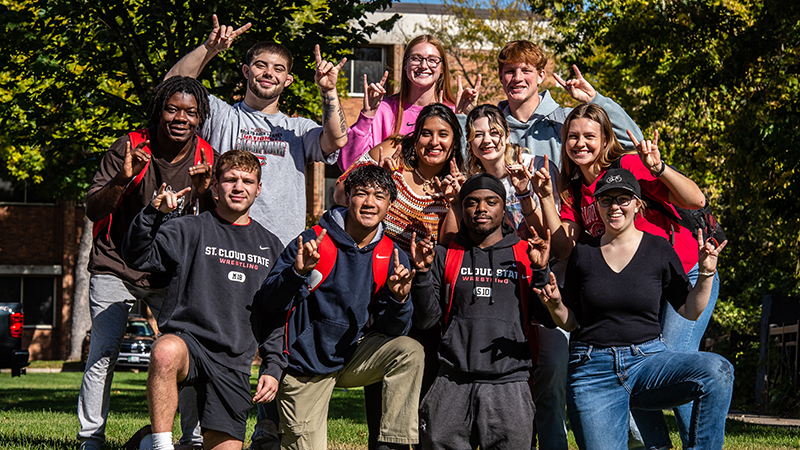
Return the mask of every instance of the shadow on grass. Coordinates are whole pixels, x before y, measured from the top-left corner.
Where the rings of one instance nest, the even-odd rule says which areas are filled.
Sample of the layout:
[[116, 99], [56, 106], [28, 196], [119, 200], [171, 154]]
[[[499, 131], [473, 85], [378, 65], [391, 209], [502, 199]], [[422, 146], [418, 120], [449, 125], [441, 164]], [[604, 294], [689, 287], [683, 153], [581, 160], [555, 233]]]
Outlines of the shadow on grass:
[[345, 419], [353, 422], [366, 424], [366, 413], [364, 405], [364, 397], [362, 389], [335, 389], [332, 395], [329, 407], [329, 418], [334, 419]]

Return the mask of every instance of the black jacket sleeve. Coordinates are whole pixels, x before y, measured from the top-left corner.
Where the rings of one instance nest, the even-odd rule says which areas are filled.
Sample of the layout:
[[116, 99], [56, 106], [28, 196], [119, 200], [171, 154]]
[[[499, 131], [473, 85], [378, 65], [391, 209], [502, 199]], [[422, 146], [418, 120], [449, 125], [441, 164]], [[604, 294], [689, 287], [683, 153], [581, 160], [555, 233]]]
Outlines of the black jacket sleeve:
[[444, 276], [444, 266], [447, 248], [438, 245], [435, 249], [435, 256], [432, 264], [428, 271], [424, 272], [418, 271], [413, 281], [411, 293], [414, 301], [414, 315], [413, 319], [415, 326], [421, 329], [429, 329], [438, 323], [442, 316], [442, 302], [447, 300], [447, 293], [442, 290], [442, 280]]

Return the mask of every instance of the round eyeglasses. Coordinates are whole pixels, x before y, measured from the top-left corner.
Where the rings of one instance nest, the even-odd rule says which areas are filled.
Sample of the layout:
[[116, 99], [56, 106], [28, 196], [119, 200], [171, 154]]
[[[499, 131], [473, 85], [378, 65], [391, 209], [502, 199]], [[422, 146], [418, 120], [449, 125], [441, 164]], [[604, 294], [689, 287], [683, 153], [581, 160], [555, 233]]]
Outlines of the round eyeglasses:
[[426, 61], [429, 68], [437, 68], [442, 61], [442, 58], [437, 56], [429, 56], [425, 57], [419, 54], [411, 54], [407, 58], [411, 65], [418, 66], [422, 64], [422, 61]]

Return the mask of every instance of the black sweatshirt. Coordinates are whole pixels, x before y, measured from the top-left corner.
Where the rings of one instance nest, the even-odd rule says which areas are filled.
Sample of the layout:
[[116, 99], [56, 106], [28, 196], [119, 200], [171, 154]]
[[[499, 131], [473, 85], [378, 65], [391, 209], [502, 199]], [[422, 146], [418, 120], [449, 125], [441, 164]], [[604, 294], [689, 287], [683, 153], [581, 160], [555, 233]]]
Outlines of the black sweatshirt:
[[[443, 371], [451, 378], [458, 380], [495, 383], [526, 380], [532, 363], [529, 345], [522, 324], [531, 317], [522, 317], [518, 275], [512, 246], [521, 240], [510, 228], [504, 229], [504, 238], [495, 245], [482, 249], [474, 245], [463, 227], [454, 240], [464, 247], [464, 255], [456, 282], [450, 314], [438, 352]], [[447, 313], [448, 294], [444, 278], [447, 247], [437, 246], [431, 268], [426, 272], [417, 272], [412, 288], [412, 297], [415, 309], [414, 322], [419, 328], [426, 329], [436, 324]], [[531, 291], [528, 296], [530, 301], [539, 301], [537, 296]]]
[[250, 374], [250, 368], [256, 349], [256, 341], [250, 324], [254, 295], [265, 279], [283, 248], [278, 238], [252, 219], [248, 225], [236, 225], [226, 221], [213, 212], [206, 212], [198, 216], [187, 216], [161, 223], [159, 211], [149, 205], [133, 221], [123, 242], [122, 254], [128, 264], [141, 270], [171, 274], [171, 280], [158, 320], [159, 330], [164, 333], [183, 332], [191, 334], [207, 350], [214, 361], [232, 369]]

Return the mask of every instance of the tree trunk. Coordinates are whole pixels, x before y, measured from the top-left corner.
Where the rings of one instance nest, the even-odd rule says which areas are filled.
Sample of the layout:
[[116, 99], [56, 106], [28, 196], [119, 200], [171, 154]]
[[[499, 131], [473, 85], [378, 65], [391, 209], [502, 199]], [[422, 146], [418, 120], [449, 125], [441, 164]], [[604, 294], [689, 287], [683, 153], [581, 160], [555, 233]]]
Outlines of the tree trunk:
[[70, 349], [67, 360], [73, 361], [81, 359], [82, 345], [87, 332], [91, 327], [91, 322], [89, 300], [89, 285], [90, 275], [87, 268], [92, 244], [92, 222], [84, 216], [84, 223], [78, 253], [78, 257], [75, 269], [75, 279], [73, 296]]

